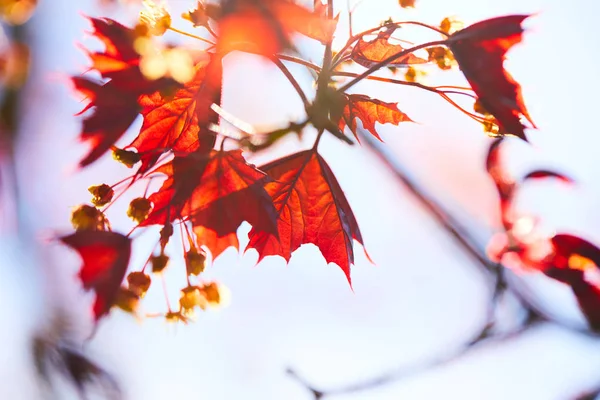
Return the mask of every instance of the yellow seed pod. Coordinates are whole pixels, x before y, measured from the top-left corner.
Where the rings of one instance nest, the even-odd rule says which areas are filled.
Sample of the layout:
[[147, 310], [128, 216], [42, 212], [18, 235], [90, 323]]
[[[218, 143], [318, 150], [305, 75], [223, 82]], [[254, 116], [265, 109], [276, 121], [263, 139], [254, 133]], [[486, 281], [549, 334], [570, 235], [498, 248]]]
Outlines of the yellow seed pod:
[[131, 313], [135, 313], [139, 304], [139, 296], [131, 290], [127, 288], [121, 287], [118, 292], [115, 301], [114, 305], [126, 312]]
[[449, 35], [463, 28], [464, 27], [464, 23], [456, 18], [454, 17], [445, 17], [441, 22], [439, 27], [441, 31], [442, 31]]
[[186, 313], [192, 311], [195, 307], [199, 307], [205, 309], [207, 301], [202, 295], [199, 287], [195, 286], [189, 286], [181, 290], [181, 296], [179, 300], [180, 306], [182, 310]]
[[171, 27], [172, 19], [164, 3], [158, 4], [152, 0], [143, 0], [144, 10], [140, 12], [140, 23], [147, 26], [150, 34], [157, 36], [161, 36]]
[[186, 267], [188, 275], [192, 275], [197, 276], [201, 274], [204, 270], [206, 261], [206, 256], [203, 252], [199, 252], [197, 249], [193, 248], [186, 253], [185, 257], [186, 263]]
[[169, 241], [170, 238], [173, 234], [173, 225], [169, 222], [167, 222], [160, 231], [160, 242], [161, 250], [165, 251], [164, 250]]
[[429, 61], [435, 62], [440, 69], [445, 70], [451, 69], [455, 64], [455, 60], [453, 55], [450, 50], [445, 47], [441, 46], [436, 46], [427, 49], [429, 56]]
[[215, 282], [210, 282], [199, 286], [200, 293], [206, 301], [208, 307], [214, 308], [218, 307], [225, 306], [229, 303], [230, 297], [230, 293], [228, 289], [224, 286]]
[[111, 187], [106, 184], [102, 184], [100, 185], [96, 185], [88, 187], [88, 191], [93, 195], [92, 202], [96, 207], [101, 207], [111, 202], [114, 195], [114, 191]]
[[148, 290], [151, 284], [151, 280], [150, 276], [142, 272], [131, 272], [127, 277], [128, 284], [130, 290], [140, 297], [144, 296]]
[[136, 152], [120, 149], [115, 147], [112, 154], [114, 159], [119, 162], [123, 164], [129, 168], [132, 168], [136, 163], [140, 161], [140, 154]]
[[474, 112], [485, 116], [490, 115], [489, 113], [484, 107], [481, 103], [479, 99], [477, 99], [474, 104], [473, 107]]
[[420, 70], [417, 69], [412, 66], [411, 66], [409, 67], [408, 67], [404, 75], [405, 80], [409, 82], [417, 82], [423, 77], [427, 75], [424, 71]]
[[141, 197], [132, 200], [127, 211], [127, 215], [133, 220], [138, 223], [143, 222], [147, 217], [151, 210], [152, 206], [150, 201], [146, 198]]
[[202, 2], [198, 1], [196, 8], [187, 12], [182, 14], [182, 18], [191, 22], [195, 28], [200, 26], [205, 27], [209, 27], [209, 17], [206, 11], [206, 7]]
[[152, 272], [155, 273], [161, 273], [167, 266], [169, 262], [169, 256], [163, 253], [160, 253], [162, 254], [151, 256], [150, 260], [152, 267]]
[[169, 311], [169, 312], [165, 314], [165, 320], [170, 323], [174, 323], [181, 322], [188, 324], [187, 323], [189, 319], [179, 311], [175, 312], [176, 311]]
[[105, 230], [107, 221], [103, 213], [95, 207], [86, 204], [82, 204], [73, 209], [71, 216], [71, 222], [73, 226], [77, 231], [82, 230]]

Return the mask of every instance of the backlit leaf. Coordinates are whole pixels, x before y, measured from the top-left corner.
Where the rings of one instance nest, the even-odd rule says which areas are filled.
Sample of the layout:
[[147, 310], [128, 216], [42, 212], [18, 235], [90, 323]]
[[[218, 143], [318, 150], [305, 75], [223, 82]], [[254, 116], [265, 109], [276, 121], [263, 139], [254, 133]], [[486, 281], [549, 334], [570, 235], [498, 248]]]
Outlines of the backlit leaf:
[[277, 227], [279, 237], [270, 233], [252, 229], [249, 235], [250, 239], [247, 249], [252, 247], [258, 251], [259, 259], [272, 255], [279, 255], [289, 261], [291, 254], [303, 244], [311, 243], [317, 246], [328, 263], [332, 262], [340, 267], [350, 283], [350, 265], [354, 262], [353, 239], [363, 243], [362, 237], [354, 216], [345, 196], [331, 170], [322, 157], [313, 151], [309, 150], [287, 156], [260, 168], [275, 180], [267, 184], [266, 189], [272, 198], [278, 215]]
[[78, 252], [84, 264], [78, 274], [85, 290], [95, 290], [96, 298], [93, 308], [96, 321], [107, 314], [114, 302], [126, 272], [131, 252], [131, 240], [127, 237], [118, 233], [107, 231], [100, 231], [82, 230], [59, 239], [64, 243]]
[[90, 143], [91, 149], [87, 156], [79, 163], [81, 167], [87, 166], [96, 160], [112, 147], [131, 125], [141, 109], [137, 102], [141, 95], [167, 89], [173, 84], [172, 80], [164, 78], [153, 80], [146, 79], [139, 69], [139, 55], [134, 49], [135, 31], [109, 19], [95, 19], [90, 19], [94, 28], [93, 35], [103, 42], [105, 48], [105, 52], [88, 52], [93, 64], [92, 68], [99, 72], [104, 79], [111, 79], [106, 83], [98, 82], [91, 79], [80, 77], [73, 77], [72, 81], [76, 90], [86, 97], [89, 102], [79, 114], [90, 112], [84, 119], [80, 140]]
[[479, 22], [455, 33], [450, 37], [448, 44], [461, 69], [477, 95], [483, 108], [497, 119], [501, 132], [509, 133], [526, 140], [524, 130], [525, 126], [521, 123], [520, 116], [525, 117], [535, 127], [529, 116], [523, 101], [520, 86], [503, 67], [506, 53], [514, 45], [521, 42], [523, 30], [521, 24], [529, 15], [512, 15], [487, 20]]
[[347, 124], [358, 141], [357, 128], [357, 119], [361, 121], [365, 129], [378, 139], [382, 141], [376, 130], [375, 125], [376, 122], [382, 123], [390, 123], [396, 125], [402, 122], [413, 122], [407, 115], [398, 109], [397, 104], [393, 103], [388, 103], [359, 94], [345, 95], [347, 102], [343, 110], [343, 114], [338, 125], [342, 131]]
[[167, 179], [159, 190], [148, 197], [155, 206], [147, 219], [139, 225], [165, 224], [176, 220], [191, 221], [198, 240], [198, 244], [207, 246], [215, 258], [230, 245], [237, 247], [236, 231], [242, 222], [249, 222], [256, 230], [276, 233], [276, 212], [270, 198], [263, 186], [270, 178], [246, 162], [238, 149], [234, 151], [215, 151], [211, 154], [192, 153], [184, 157], [177, 157], [171, 162], [159, 168], [158, 171], [167, 175]]
[[179, 155], [200, 149], [201, 152], [208, 153], [212, 150], [215, 143], [215, 134], [209, 130], [209, 125], [218, 122], [218, 116], [211, 108], [213, 103], [220, 105], [222, 73], [221, 58], [213, 56], [208, 63], [197, 66], [197, 71], [194, 79], [175, 92], [173, 96], [166, 96], [158, 92], [148, 95], [142, 96], [139, 100], [144, 121], [139, 134], [129, 146], [135, 148], [141, 155], [142, 165], [139, 172], [144, 172], [154, 165], [160, 155], [167, 151], [175, 151]]
[[317, 40], [324, 44], [331, 40], [336, 27], [337, 21], [323, 16], [307, 9], [289, 0], [225, 0], [221, 7], [221, 14], [218, 20], [219, 26], [219, 39], [217, 49], [217, 53], [225, 53], [235, 50], [246, 51], [269, 56], [291, 47], [291, 34], [297, 32]]
[[[365, 41], [361, 38], [358, 40], [351, 53], [351, 59], [360, 65], [368, 68], [388, 58], [405, 50], [401, 45], [389, 43], [391, 36], [397, 27], [390, 27], [378, 33], [376, 38], [370, 41]], [[422, 64], [428, 61], [411, 53], [394, 61], [388, 65], [398, 67], [414, 64]]]

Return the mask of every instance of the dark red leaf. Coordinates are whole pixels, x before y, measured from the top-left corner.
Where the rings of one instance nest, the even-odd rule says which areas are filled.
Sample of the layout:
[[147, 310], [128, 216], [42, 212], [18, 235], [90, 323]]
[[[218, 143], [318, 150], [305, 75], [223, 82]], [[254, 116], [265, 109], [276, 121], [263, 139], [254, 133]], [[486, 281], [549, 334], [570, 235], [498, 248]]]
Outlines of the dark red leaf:
[[167, 179], [159, 190], [149, 197], [154, 207], [147, 219], [141, 225], [164, 224], [177, 220], [191, 221], [197, 236], [199, 244], [207, 246], [215, 258], [224, 250], [223, 243], [233, 243], [233, 236], [243, 221], [251, 224], [255, 229], [276, 234], [276, 212], [271, 200], [263, 186], [270, 178], [246, 162], [238, 149], [234, 151], [215, 151], [211, 154], [192, 153], [184, 157], [177, 157], [171, 162], [157, 170], [167, 175]]
[[479, 22], [455, 33], [448, 39], [448, 45], [452, 51], [461, 69], [477, 95], [483, 108], [497, 119], [501, 132], [509, 133], [526, 140], [524, 130], [525, 126], [521, 123], [520, 116], [523, 116], [535, 127], [529, 116], [523, 101], [520, 86], [503, 67], [506, 52], [514, 45], [521, 41], [523, 30], [521, 24], [529, 15], [512, 15], [487, 20]]
[[59, 239], [64, 243], [78, 252], [82, 259], [83, 265], [78, 275], [86, 291], [92, 289], [96, 292], [96, 298], [93, 309], [96, 320], [108, 313], [115, 300], [116, 295], [125, 276], [131, 252], [131, 240], [127, 237], [118, 233], [107, 231], [96, 231], [82, 230]]
[[89, 18], [93, 28], [93, 30], [90, 34], [101, 41], [105, 47], [104, 52], [94, 52], [86, 51], [93, 64], [91, 68], [97, 70], [104, 78], [110, 78], [112, 72], [121, 71], [139, 63], [139, 55], [135, 50], [134, 45], [135, 35], [134, 31], [111, 19], [105, 18], [101, 19], [93, 18]]
[[140, 56], [135, 50], [134, 43], [135, 36], [133, 30], [109, 19], [97, 19], [91, 18], [94, 29], [92, 34], [104, 43], [105, 51], [101, 53], [88, 52], [93, 64], [91, 69], [97, 70], [103, 78], [110, 79], [107, 83], [99, 83], [83, 77], [73, 77], [72, 80], [76, 90], [88, 98], [89, 102], [81, 113], [86, 112], [91, 109], [89, 117], [85, 117], [80, 139], [91, 144], [91, 149], [87, 156], [79, 163], [81, 167], [89, 165], [108, 151], [130, 126], [141, 109], [137, 102], [139, 96], [169, 89], [174, 84], [172, 80], [163, 78], [156, 80], [147, 80], [138, 68]]
[[140, 110], [137, 100], [137, 96], [125, 93], [118, 88], [114, 83], [110, 82], [104, 84], [82, 77], [73, 77], [72, 81], [76, 90], [85, 95], [89, 103], [80, 113], [84, 113], [93, 108], [92, 112], [83, 119], [82, 129], [79, 140], [87, 142], [91, 145], [91, 149], [87, 156], [80, 163], [81, 167], [89, 165], [105, 153], [125, 132], [135, 120]]
[[600, 330], [600, 249], [591, 243], [579, 237], [566, 234], [558, 234], [551, 239], [555, 251], [554, 256], [543, 271], [547, 275], [571, 286], [581, 309], [588, 321], [591, 328], [597, 331]]
[[574, 181], [569, 177], [557, 172], [546, 170], [537, 170], [530, 172], [523, 177], [523, 181], [534, 179], [539, 179], [554, 178], [559, 180], [565, 183], [574, 183]]
[[247, 248], [255, 248], [259, 254], [259, 260], [270, 255], [279, 255], [289, 261], [291, 254], [303, 244], [311, 243], [317, 246], [328, 263], [333, 262], [341, 268], [350, 283], [350, 265], [354, 262], [353, 239], [363, 243], [361, 234], [351, 209], [333, 173], [321, 156], [310, 150], [288, 156], [261, 167], [274, 181], [267, 184], [266, 189], [272, 199], [278, 214], [278, 236], [254, 229], [249, 233], [250, 240]]

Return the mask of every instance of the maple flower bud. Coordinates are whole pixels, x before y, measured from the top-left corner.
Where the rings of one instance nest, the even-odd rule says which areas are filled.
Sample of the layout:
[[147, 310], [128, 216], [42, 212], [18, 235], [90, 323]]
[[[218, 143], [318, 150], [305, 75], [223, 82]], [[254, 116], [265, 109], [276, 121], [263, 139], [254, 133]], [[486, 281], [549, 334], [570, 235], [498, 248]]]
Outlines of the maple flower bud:
[[113, 158], [117, 161], [123, 164], [129, 168], [132, 168], [136, 163], [140, 161], [140, 157], [139, 153], [131, 151], [115, 148], [113, 151]]
[[441, 46], [432, 47], [427, 49], [429, 55], [429, 61], [435, 61], [438, 67], [443, 70], [447, 70], [452, 68], [455, 64], [455, 60], [453, 55], [449, 49], [445, 47]]
[[118, 292], [115, 301], [114, 305], [118, 307], [124, 311], [130, 313], [134, 313], [137, 309], [139, 303], [139, 299], [138, 295], [131, 290], [127, 288], [121, 287]]
[[144, 10], [140, 12], [140, 23], [148, 27], [150, 34], [157, 36], [162, 36], [170, 27], [172, 22], [171, 17], [166, 8], [166, 7], [163, 1], [160, 5], [151, 0], [143, 0]]
[[150, 261], [152, 265], [152, 272], [155, 273], [159, 273], [163, 271], [167, 266], [169, 262], [169, 256], [163, 253], [160, 254], [151, 256]]
[[160, 245], [162, 250], [164, 251], [164, 249], [168, 243], [170, 238], [173, 234], [173, 225], [169, 222], [167, 222], [160, 231]]
[[484, 108], [479, 99], [477, 99], [474, 104], [473, 107], [474, 112], [485, 116], [490, 115], [488, 111]]
[[409, 82], [415, 82], [419, 81], [422, 77], [426, 76], [425, 72], [421, 70], [418, 70], [412, 66], [411, 66], [409, 67], [408, 67], [404, 75], [405, 80]]
[[131, 272], [127, 277], [128, 284], [130, 290], [140, 297], [144, 296], [148, 290], [151, 284], [151, 280], [150, 276], [142, 272]]
[[165, 314], [165, 320], [170, 323], [174, 323], [181, 322], [188, 324], [187, 323], [189, 319], [180, 312], [169, 311], [169, 312]]
[[227, 305], [230, 297], [230, 293], [228, 289], [224, 286], [215, 282], [209, 282], [211, 283], [206, 283], [199, 287], [200, 293], [206, 301], [208, 306], [214, 308]]
[[197, 249], [193, 248], [186, 253], [185, 257], [186, 263], [186, 267], [188, 275], [192, 275], [197, 276], [204, 271], [206, 260], [206, 256], [203, 252], [199, 252]]
[[146, 198], [141, 197], [132, 200], [127, 211], [127, 215], [133, 220], [138, 223], [143, 222], [147, 217], [151, 210], [152, 206], [150, 201]]
[[494, 117], [490, 117], [485, 119], [482, 123], [484, 131], [489, 137], [494, 138], [495, 138], [503, 136], [503, 135], [500, 131], [495, 118]]
[[459, 20], [454, 17], [445, 17], [441, 22], [439, 27], [441, 31], [442, 31], [449, 35], [457, 31], [462, 29], [464, 26], [463, 22]]
[[96, 207], [101, 207], [111, 202], [114, 195], [114, 190], [109, 186], [105, 184], [90, 186], [87, 190], [93, 195], [92, 202]]
[[95, 207], [83, 204], [73, 209], [71, 216], [71, 222], [73, 226], [77, 231], [84, 230], [105, 230], [106, 223], [106, 219], [103, 213]]
[[181, 309], [186, 313], [188, 313], [194, 309], [197, 306], [203, 309], [207, 308], [206, 307], [207, 301], [200, 291], [200, 288], [196, 286], [189, 286], [181, 290], [181, 296], [179, 301]]
[[209, 17], [206, 11], [206, 6], [200, 1], [198, 1], [196, 8], [188, 11], [188, 12], [182, 14], [182, 18], [191, 22], [195, 28], [201, 26], [204, 27], [209, 27]]

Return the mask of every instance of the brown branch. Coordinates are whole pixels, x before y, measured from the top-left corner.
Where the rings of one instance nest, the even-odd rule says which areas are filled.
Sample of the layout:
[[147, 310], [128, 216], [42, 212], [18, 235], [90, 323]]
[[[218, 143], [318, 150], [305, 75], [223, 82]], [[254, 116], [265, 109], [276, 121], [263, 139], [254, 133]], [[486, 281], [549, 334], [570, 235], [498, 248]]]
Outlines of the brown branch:
[[[534, 302], [523, 292], [506, 281], [504, 274], [505, 269], [502, 265], [491, 262], [487, 257], [485, 251], [485, 245], [480, 240], [476, 239], [464, 225], [432, 197], [400, 163], [390, 150], [372, 137], [369, 133], [359, 129], [360, 139], [413, 195], [422, 205], [474, 260], [482, 272], [488, 277], [494, 278], [493, 293], [489, 303], [487, 315], [479, 330], [473, 334], [470, 340], [466, 341], [449, 354], [420, 364], [401, 368], [363, 381], [338, 388], [327, 390], [317, 389], [301, 377], [293, 370], [287, 370], [290, 375], [310, 392], [315, 400], [320, 400], [326, 396], [352, 393], [371, 389], [412, 377], [419, 373], [451, 363], [468, 353], [476, 346], [485, 341], [503, 342], [514, 338], [543, 323], [553, 323], [570, 330], [596, 337], [595, 333], [559, 322], [544, 314]], [[494, 332], [496, 309], [501, 293], [509, 292], [517, 298], [527, 313], [527, 317], [519, 327], [509, 333], [500, 333]], [[600, 390], [587, 393], [574, 400], [587, 400], [595, 398], [600, 392]]]
[[418, 365], [404, 366], [394, 371], [388, 372], [364, 381], [333, 389], [325, 390], [318, 389], [313, 386], [292, 369], [288, 369], [286, 372], [308, 391], [310, 392], [314, 400], [320, 400], [329, 396], [349, 394], [373, 389], [391, 383], [396, 383], [402, 380], [408, 379], [426, 371], [436, 368], [442, 367], [459, 359], [469, 352], [475, 347], [485, 342], [501, 343], [515, 338], [523, 334], [530, 329], [539, 325], [541, 321], [535, 318], [528, 318], [524, 324], [516, 330], [503, 334], [490, 334], [493, 324], [488, 321], [482, 325], [481, 329], [474, 334], [472, 339], [466, 342], [449, 354], [435, 359], [426, 361]]

